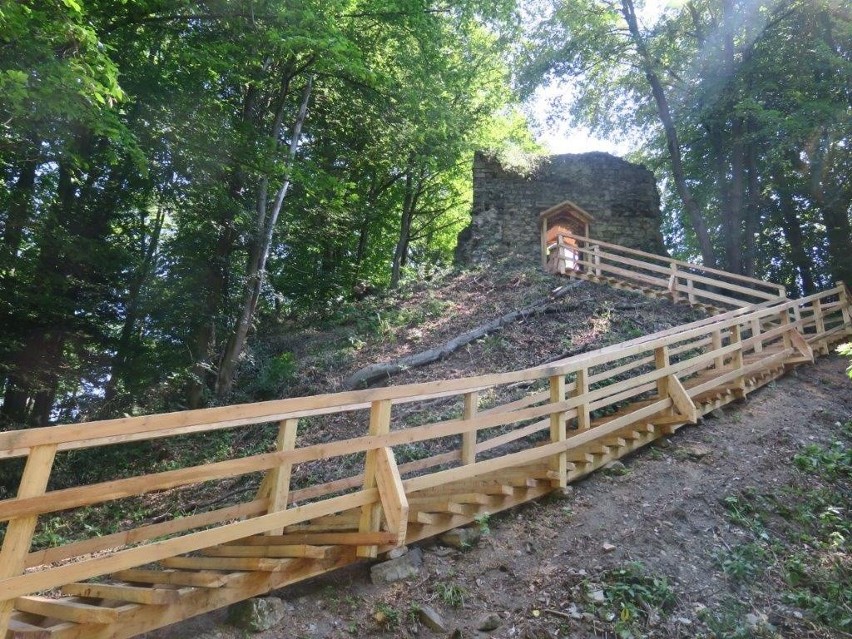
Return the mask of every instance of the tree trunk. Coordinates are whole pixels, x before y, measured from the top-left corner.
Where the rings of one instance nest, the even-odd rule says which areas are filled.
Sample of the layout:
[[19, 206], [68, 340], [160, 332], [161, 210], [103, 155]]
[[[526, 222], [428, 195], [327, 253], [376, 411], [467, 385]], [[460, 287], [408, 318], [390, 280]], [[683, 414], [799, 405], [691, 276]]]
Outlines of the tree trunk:
[[[276, 195], [271, 211], [267, 217], [266, 196], [266, 180], [263, 180], [258, 206], [258, 227], [259, 233], [252, 251], [253, 256], [246, 280], [246, 290], [241, 313], [227, 344], [220, 363], [216, 384], [217, 397], [223, 397], [229, 394], [233, 385], [238, 358], [242, 351], [254, 317], [265, 276], [265, 268], [269, 253], [276, 224], [291, 183], [292, 168], [301, 138], [302, 129], [307, 116], [307, 110], [312, 91], [313, 77], [309, 76], [303, 92], [301, 104], [294, 123], [283, 182]], [[277, 117], [273, 130], [273, 140], [279, 139], [276, 129], [281, 127], [281, 118]]]
[[37, 166], [38, 162], [34, 159], [27, 159], [20, 162], [17, 179], [13, 187], [9, 203], [3, 238], [4, 247], [9, 260], [8, 264], [12, 268], [23, 238], [23, 231], [31, 215]]
[[[153, 271], [165, 215], [161, 206], [157, 211], [147, 242], [143, 236], [140, 247], [142, 255], [142, 260], [128, 288], [128, 292], [125, 301], [125, 316], [120, 335], [111, 364], [110, 376], [104, 390], [104, 404], [110, 403], [117, 396], [118, 382], [126, 376], [131, 353], [132, 342], [139, 318], [140, 294]], [[142, 211], [140, 215], [142, 228], [144, 229], [146, 212]]]
[[779, 207], [781, 214], [782, 228], [790, 250], [790, 258], [798, 273], [803, 294], [809, 295], [817, 291], [812, 274], [812, 261], [807, 253], [800, 223], [796, 213], [795, 205], [792, 193], [786, 186], [784, 176], [778, 176], [775, 181], [778, 186]]
[[410, 237], [414, 208], [416, 198], [415, 194], [414, 179], [410, 169], [405, 178], [404, 197], [400, 223], [400, 228], [392, 262], [392, 270], [390, 284], [391, 290], [398, 286], [401, 276], [401, 269], [405, 262], [405, 258], [407, 254]]
[[[761, 192], [756, 143], [751, 135], [745, 155], [747, 182], [747, 198], [744, 213], [743, 274], [751, 277], [755, 276], [757, 264], [757, 238], [760, 228]], [[751, 134], [754, 129], [754, 122], [750, 120], [748, 127]]]
[[693, 197], [687, 182], [682, 162], [679, 139], [663, 87], [639, 29], [632, 0], [622, 0], [622, 12], [627, 23], [633, 41], [640, 56], [642, 67], [649, 84], [665, 134], [676, 188], [696, 237], [704, 264], [710, 268], [717, 264], [709, 233], [700, 209]]

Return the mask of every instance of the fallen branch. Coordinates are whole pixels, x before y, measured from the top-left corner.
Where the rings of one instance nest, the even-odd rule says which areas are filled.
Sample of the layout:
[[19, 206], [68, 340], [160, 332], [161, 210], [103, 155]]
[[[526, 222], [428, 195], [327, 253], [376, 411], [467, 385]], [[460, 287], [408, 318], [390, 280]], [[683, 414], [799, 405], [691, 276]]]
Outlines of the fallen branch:
[[357, 371], [345, 380], [344, 387], [348, 389], [365, 388], [405, 371], [441, 360], [465, 345], [499, 330], [505, 326], [532, 316], [557, 312], [563, 310], [562, 306], [553, 303], [578, 286], [581, 282], [572, 282], [556, 289], [546, 298], [541, 299], [523, 309], [508, 313], [461, 335], [435, 348], [402, 358], [393, 362], [373, 364]]

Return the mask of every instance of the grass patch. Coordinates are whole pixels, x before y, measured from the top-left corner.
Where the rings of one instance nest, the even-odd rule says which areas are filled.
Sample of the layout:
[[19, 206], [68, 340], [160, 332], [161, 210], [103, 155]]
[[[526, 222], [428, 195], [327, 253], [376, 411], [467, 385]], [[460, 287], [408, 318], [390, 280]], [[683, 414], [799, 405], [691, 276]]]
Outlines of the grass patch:
[[[745, 493], [726, 497], [723, 502], [729, 521], [752, 534], [752, 540], [716, 554], [716, 560], [732, 585], [739, 587], [759, 581], [779, 591], [783, 602], [801, 610], [812, 623], [825, 629], [848, 633], [852, 632], [852, 502], [852, 422], [842, 428], [841, 438], [827, 446], [812, 444], [803, 447], [791, 460], [798, 474], [794, 481], [768, 495]], [[706, 621], [718, 637], [747, 637], [723, 613]]]

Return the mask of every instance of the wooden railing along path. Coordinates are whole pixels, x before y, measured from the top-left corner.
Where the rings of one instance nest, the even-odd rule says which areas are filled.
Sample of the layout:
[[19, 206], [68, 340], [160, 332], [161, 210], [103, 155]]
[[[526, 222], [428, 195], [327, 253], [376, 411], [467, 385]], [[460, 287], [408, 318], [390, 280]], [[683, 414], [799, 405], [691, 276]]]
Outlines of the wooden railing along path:
[[[545, 365], [506, 373], [207, 409], [0, 433], [0, 461], [26, 457], [17, 497], [0, 501], [0, 521], [8, 521], [0, 557], [0, 637], [126, 638], [242, 600], [436, 534], [546, 494], [750, 392], [852, 334], [849, 295], [844, 285], [800, 300], [785, 300], [781, 287], [581, 238], [582, 270], [566, 274], [659, 292], [697, 304], [712, 301], [716, 316]], [[267, 424], [279, 425], [275, 450], [203, 465], [56, 490], [47, 490], [56, 457], [75, 450]], [[71, 510], [252, 473], [264, 473], [259, 494], [243, 503], [38, 550], [30, 548], [38, 519]], [[369, 413], [366, 432], [341, 440], [300, 446], [299, 420], [320, 415]], [[416, 407], [436, 398], [458, 398], [460, 417], [406, 428], [394, 420], [394, 408], [406, 403]], [[335, 459], [348, 466], [357, 457], [351, 477], [291, 490], [291, 476], [296, 465]], [[521, 381], [540, 388], [523, 398], [480, 410], [480, 402]], [[397, 455], [413, 444], [440, 440], [443, 452], [398, 465]]]

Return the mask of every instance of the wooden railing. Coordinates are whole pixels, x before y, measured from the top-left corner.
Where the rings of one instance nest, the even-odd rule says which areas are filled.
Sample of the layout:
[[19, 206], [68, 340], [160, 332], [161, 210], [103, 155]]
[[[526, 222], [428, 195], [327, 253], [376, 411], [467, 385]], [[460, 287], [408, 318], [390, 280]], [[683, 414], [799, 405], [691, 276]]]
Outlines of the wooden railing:
[[[786, 297], [786, 291], [784, 286], [763, 281], [646, 252], [575, 235], [565, 233], [557, 239], [559, 248], [576, 251], [579, 256], [576, 266], [588, 275], [615, 278], [635, 285], [640, 288], [649, 288], [670, 294], [675, 301], [683, 300], [693, 304], [699, 303], [726, 308], [733, 308]], [[568, 269], [557, 265], [561, 273]], [[572, 240], [570, 246], [565, 239]]]
[[[751, 279], [732, 276], [716, 281], [699, 268], [656, 256], [647, 262], [617, 257], [618, 252], [634, 254], [639, 252], [583, 239], [583, 267], [627, 278], [649, 277], [696, 299], [753, 295], [760, 303], [728, 311], [716, 316], [545, 365], [512, 372], [266, 402], [0, 433], [0, 459], [27, 458], [16, 497], [0, 501], [0, 521], [8, 521], [0, 557], [0, 638], [7, 629], [13, 609], [50, 616], [51, 604], [28, 595], [123, 571], [260, 534], [279, 534], [308, 521], [327, 520], [350, 510], [358, 513], [357, 531], [332, 538], [356, 544], [358, 556], [369, 556], [419, 537], [410, 526], [412, 496], [438, 493], [449, 484], [519, 468], [558, 487], [595, 467], [596, 456], [638, 429], [693, 423], [715, 405], [705, 397], [720, 389], [740, 397], [788, 366], [812, 360], [814, 349], [825, 353], [831, 344], [852, 334], [848, 294], [844, 285], [798, 300], [783, 300], [783, 287], [761, 283], [750, 288]], [[47, 491], [55, 458], [70, 451], [267, 424], [278, 424], [277, 444], [273, 451], [203, 465]], [[259, 493], [248, 502], [32, 551], [32, 537], [39, 519], [62, 512], [253, 473], [266, 475]], [[299, 433], [300, 419], [343, 413], [356, 424], [360, 414], [367, 428], [347, 439], [310, 443], [311, 432]], [[438, 398], [458, 401], [459, 416], [409, 428], [394, 418], [394, 408], [406, 403], [415, 408]], [[351, 464], [358, 471], [343, 479], [290, 489], [294, 467], [327, 461]], [[480, 410], [481, 397], [509, 397], [508, 389], [524, 381], [539, 388], [529, 395]], [[433, 442], [434, 455], [397, 465], [398, 453], [418, 442]], [[642, 272], [610, 265], [619, 258]]]

